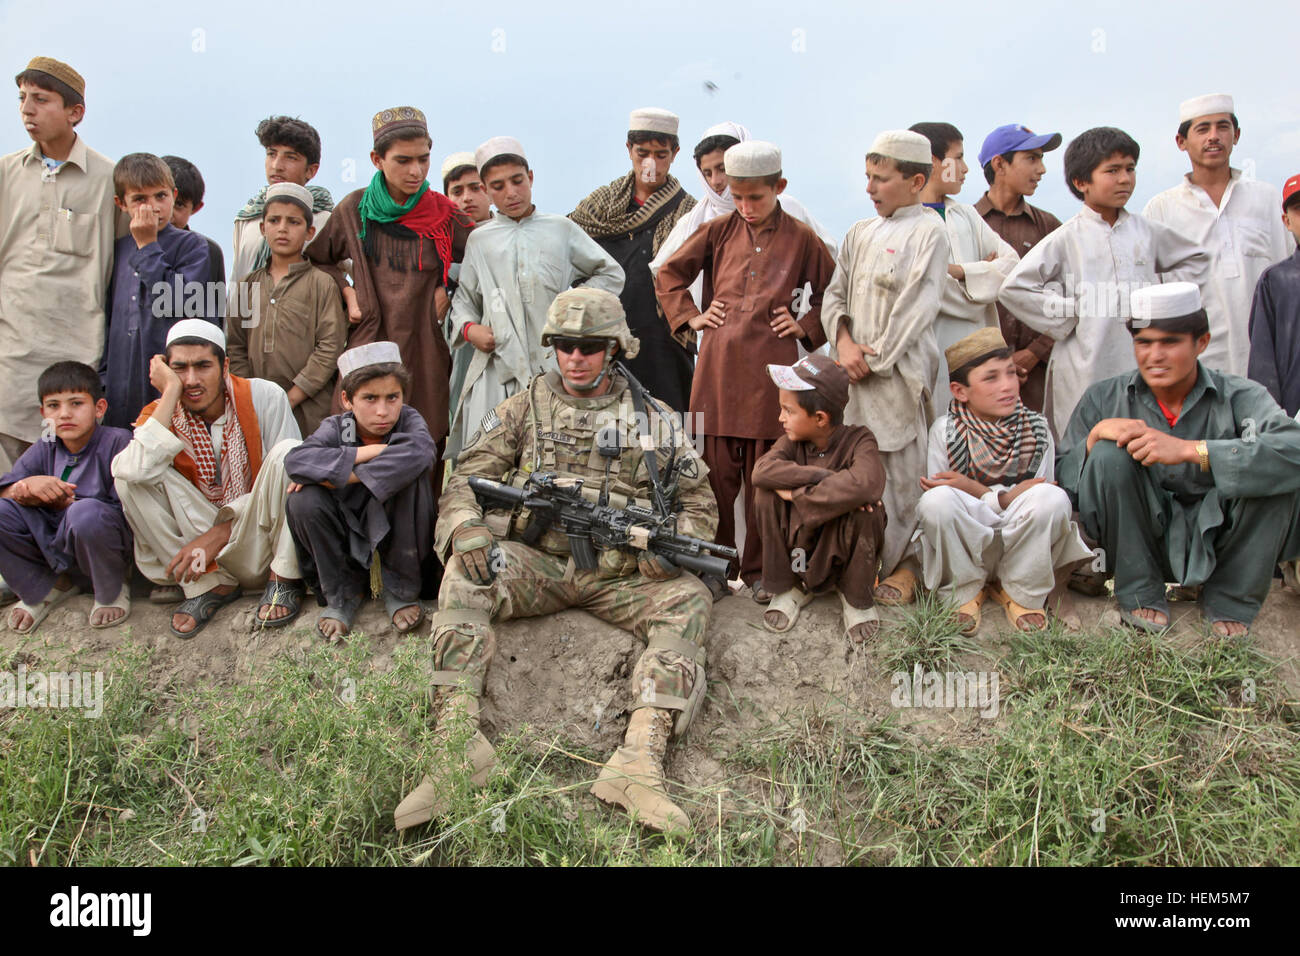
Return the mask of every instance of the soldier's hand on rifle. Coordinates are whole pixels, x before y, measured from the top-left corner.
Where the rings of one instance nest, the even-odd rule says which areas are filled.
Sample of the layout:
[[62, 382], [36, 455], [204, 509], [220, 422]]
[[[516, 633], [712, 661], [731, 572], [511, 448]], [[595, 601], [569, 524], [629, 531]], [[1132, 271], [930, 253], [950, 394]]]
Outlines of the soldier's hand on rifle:
[[680, 574], [680, 567], [667, 558], [645, 550], [638, 557], [638, 569], [643, 576], [650, 580], [668, 580]]
[[493, 537], [489, 529], [483, 524], [471, 521], [463, 523], [452, 534], [452, 549], [459, 557], [465, 574], [474, 585], [485, 586], [491, 584], [495, 576], [491, 563], [490, 551], [493, 545]]

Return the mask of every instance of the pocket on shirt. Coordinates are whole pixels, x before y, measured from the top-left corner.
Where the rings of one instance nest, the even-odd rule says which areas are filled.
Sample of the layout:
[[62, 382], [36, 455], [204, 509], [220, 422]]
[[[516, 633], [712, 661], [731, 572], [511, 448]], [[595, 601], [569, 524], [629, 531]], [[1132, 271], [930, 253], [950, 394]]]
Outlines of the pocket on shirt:
[[67, 209], [60, 209], [55, 211], [55, 221], [53, 231], [52, 246], [55, 252], [89, 258], [94, 252], [97, 239], [99, 214], [78, 213]]
[[1272, 254], [1270, 239], [1268, 232], [1252, 224], [1238, 223], [1235, 228], [1235, 238], [1242, 255], [1271, 258]]

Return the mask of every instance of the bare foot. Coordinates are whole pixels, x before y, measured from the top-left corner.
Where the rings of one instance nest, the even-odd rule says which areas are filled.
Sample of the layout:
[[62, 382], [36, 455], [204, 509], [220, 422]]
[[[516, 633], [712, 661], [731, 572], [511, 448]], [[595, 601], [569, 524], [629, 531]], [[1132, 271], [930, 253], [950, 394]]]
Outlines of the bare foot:
[[93, 626], [100, 627], [109, 626], [116, 622], [125, 616], [127, 612], [126, 609], [114, 606], [106, 606], [95, 609], [91, 614], [90, 622]]
[[878, 602], [882, 602], [897, 601], [901, 600], [902, 594], [900, 590], [890, 585], [881, 584], [876, 587], [873, 592], [874, 599]]
[[343, 639], [349, 630], [345, 623], [336, 619], [323, 617], [318, 620], [316, 627], [319, 634], [324, 638], [332, 642]]
[[973, 615], [965, 613], [958, 612], [956, 618], [960, 631], [965, 634], [973, 632], [978, 626], [976, 619]]
[[1246, 636], [1249, 632], [1248, 627], [1240, 621], [1217, 621], [1212, 624], [1211, 630], [1214, 635], [1221, 637], [1237, 637]]
[[20, 607], [16, 606], [11, 610], [9, 617], [9, 625], [13, 630], [21, 632], [30, 628], [33, 621], [32, 616], [26, 611]]
[[1169, 616], [1165, 613], [1153, 608], [1137, 608], [1131, 613], [1136, 617], [1150, 622], [1161, 628], [1166, 627], [1169, 622]]
[[1034, 611], [1033, 613], [1025, 614], [1018, 618], [1016, 623], [1017, 629], [1028, 632], [1044, 630], [1047, 626], [1047, 622], [1046, 615], [1040, 611]]
[[[286, 604], [260, 604], [256, 613], [257, 620], [265, 622], [279, 620], [289, 616], [292, 609]], [[289, 582], [293, 579], [281, 578], [272, 571], [269, 575], [269, 580]]]
[[[197, 625], [196, 620], [190, 615], [186, 613], [173, 613], [172, 625], [178, 632], [187, 633], [194, 630]], [[214, 588], [213, 591], [219, 595], [228, 595], [235, 589], [235, 585], [222, 585]]]
[[860, 644], [873, 639], [877, 634], [881, 626], [881, 622], [876, 620], [857, 623], [847, 630], [847, 635], [852, 642], [856, 644]]
[[767, 625], [777, 630], [785, 630], [788, 626], [788, 618], [784, 613], [778, 610], [769, 610], [764, 613], [764, 620]]
[[393, 615], [392, 622], [394, 627], [400, 631], [406, 631], [413, 627], [420, 620], [421, 612], [420, 604], [416, 603], [400, 609]]

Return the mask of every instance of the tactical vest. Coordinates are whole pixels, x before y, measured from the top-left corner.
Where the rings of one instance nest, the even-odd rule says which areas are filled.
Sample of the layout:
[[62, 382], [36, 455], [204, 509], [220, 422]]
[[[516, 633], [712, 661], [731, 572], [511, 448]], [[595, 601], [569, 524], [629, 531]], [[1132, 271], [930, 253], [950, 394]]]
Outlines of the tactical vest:
[[[636, 414], [625, 382], [618, 395], [594, 408], [590, 399], [577, 406], [558, 397], [547, 382], [547, 375], [537, 375], [529, 384], [529, 415], [518, 451], [519, 468], [503, 479], [517, 488], [523, 486], [532, 470], [554, 472], [561, 477], [583, 479], [582, 495], [595, 503], [605, 489], [608, 505], [620, 509], [630, 504], [651, 507], [650, 488]], [[616, 575], [629, 574], [636, 566], [636, 556], [629, 553], [613, 551], [600, 554], [601, 569]], [[616, 458], [601, 456], [595, 437], [610, 423], [618, 426], [621, 454]], [[536, 547], [557, 556], [569, 554], [568, 538], [554, 528], [545, 532]], [[650, 427], [662, 443], [657, 446], [659, 467], [662, 471], [671, 451], [667, 431], [652, 413]], [[532, 513], [527, 508], [515, 516], [509, 537], [517, 540], [527, 526]], [[496, 535], [506, 530], [503, 520], [487, 521]], [[669, 506], [676, 508], [676, 501], [670, 497]]]

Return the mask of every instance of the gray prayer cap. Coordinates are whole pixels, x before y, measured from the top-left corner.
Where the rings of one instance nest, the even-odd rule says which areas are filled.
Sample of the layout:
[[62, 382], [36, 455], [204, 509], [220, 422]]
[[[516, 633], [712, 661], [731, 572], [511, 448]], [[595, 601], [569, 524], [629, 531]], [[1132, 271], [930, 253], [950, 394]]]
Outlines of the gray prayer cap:
[[274, 200], [290, 200], [304, 207], [307, 212], [313, 210], [314, 204], [314, 198], [306, 187], [293, 182], [278, 182], [268, 186], [264, 196], [265, 203], [269, 204]]

